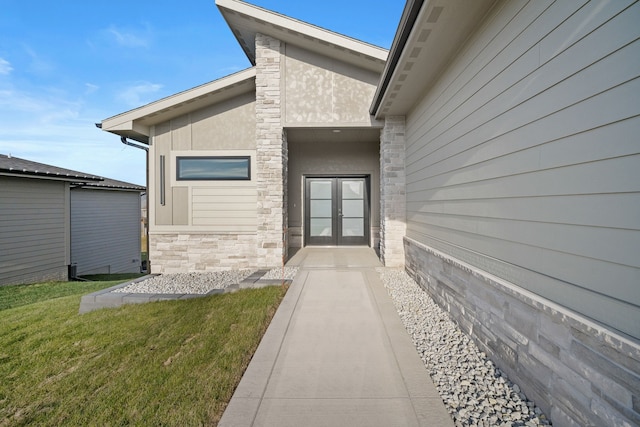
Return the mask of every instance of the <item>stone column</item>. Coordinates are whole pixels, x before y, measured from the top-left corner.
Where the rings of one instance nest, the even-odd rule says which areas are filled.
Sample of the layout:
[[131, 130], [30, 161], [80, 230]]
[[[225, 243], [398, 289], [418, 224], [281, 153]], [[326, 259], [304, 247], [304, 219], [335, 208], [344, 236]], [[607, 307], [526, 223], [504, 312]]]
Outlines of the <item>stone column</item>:
[[380, 201], [381, 205], [380, 220], [380, 253], [381, 259], [385, 266], [392, 267], [404, 267], [404, 253], [403, 240], [406, 230], [406, 189], [405, 166], [405, 116], [400, 116], [385, 117], [385, 125], [381, 133], [380, 154]]
[[256, 163], [257, 168], [256, 175], [258, 200], [257, 261], [259, 267], [276, 267], [282, 265], [286, 249], [285, 227], [286, 223], [286, 205], [287, 147], [282, 124], [281, 111], [281, 41], [259, 33], [255, 38], [256, 48], [256, 137], [257, 146]]

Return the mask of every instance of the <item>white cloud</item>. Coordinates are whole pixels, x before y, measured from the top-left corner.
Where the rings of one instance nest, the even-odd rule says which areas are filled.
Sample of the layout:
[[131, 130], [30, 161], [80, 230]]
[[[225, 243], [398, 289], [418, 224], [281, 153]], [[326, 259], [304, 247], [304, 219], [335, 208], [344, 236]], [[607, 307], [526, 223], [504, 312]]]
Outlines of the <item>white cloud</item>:
[[31, 57], [31, 61], [29, 65], [29, 71], [38, 74], [45, 75], [49, 74], [54, 71], [56, 67], [54, 63], [50, 61], [41, 55], [28, 45], [23, 45], [24, 51]]
[[0, 74], [6, 75], [10, 74], [10, 73], [13, 69], [10, 63], [6, 60], [2, 58], [0, 58]]
[[16, 111], [35, 113], [44, 111], [52, 107], [50, 105], [46, 100], [34, 98], [27, 94], [14, 91], [15, 90], [0, 90], [0, 111], [6, 108], [8, 114]]
[[21, 121], [20, 117], [6, 118], [0, 116], [0, 153], [4, 154], [11, 153], [13, 156], [47, 164], [143, 185], [146, 178], [145, 155], [144, 151], [121, 144], [119, 137], [96, 128], [94, 122], [100, 120], [88, 116], [104, 117], [101, 112], [80, 115], [72, 111], [62, 111], [56, 118], [37, 115], [37, 119], [28, 126], [23, 122], [12, 128], [11, 122]]
[[162, 89], [164, 85], [147, 82], [141, 82], [126, 88], [117, 93], [116, 97], [131, 107], [137, 107], [148, 103], [155, 99], [149, 97]]
[[89, 83], [85, 83], [85, 89], [86, 87], [84, 94], [87, 95], [91, 94], [97, 91], [100, 87], [97, 85]]
[[4, 120], [0, 120], [0, 124], [6, 120], [9, 126], [21, 124], [19, 117], [32, 123], [54, 122], [66, 119], [77, 117], [81, 104], [80, 102], [68, 100], [58, 91], [50, 87], [50, 94], [45, 90], [35, 96], [27, 92], [10, 89], [0, 90], [0, 114]]
[[0, 138], [0, 153], [5, 154], [11, 153], [12, 156], [91, 174], [138, 184], [145, 185], [146, 181], [146, 155], [142, 150], [124, 145], [120, 142], [120, 137], [101, 131], [88, 122], [86, 126], [78, 126], [74, 129], [68, 129], [69, 133], [59, 135], [64, 129], [46, 128], [41, 130], [53, 131], [56, 135], [36, 136], [23, 135], [15, 138]]
[[[90, 104], [83, 97], [82, 90], [93, 91], [98, 89], [97, 85], [87, 83], [79, 94], [71, 94], [68, 89], [52, 86], [36, 86], [25, 85], [18, 87], [14, 83], [0, 87], [0, 153], [10, 153], [16, 157], [138, 184], [145, 184], [145, 153], [141, 150], [121, 144], [119, 137], [96, 128], [95, 123], [108, 116], [103, 103]], [[149, 83], [140, 83], [128, 88], [124, 95], [132, 101], [140, 101], [143, 97], [157, 90], [162, 86]]]
[[149, 44], [149, 36], [145, 37], [133, 32], [111, 26], [106, 31], [116, 42], [118, 44], [125, 47], [147, 47]]

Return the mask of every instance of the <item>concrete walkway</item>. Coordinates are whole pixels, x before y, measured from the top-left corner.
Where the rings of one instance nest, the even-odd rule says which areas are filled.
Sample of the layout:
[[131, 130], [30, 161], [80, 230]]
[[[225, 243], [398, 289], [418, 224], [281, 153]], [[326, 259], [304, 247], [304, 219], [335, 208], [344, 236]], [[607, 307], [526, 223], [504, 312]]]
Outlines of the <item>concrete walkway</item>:
[[375, 270], [380, 264], [373, 250], [366, 248], [305, 248], [296, 254], [287, 265], [301, 267], [274, 317], [218, 426], [454, 426], [390, 299]]

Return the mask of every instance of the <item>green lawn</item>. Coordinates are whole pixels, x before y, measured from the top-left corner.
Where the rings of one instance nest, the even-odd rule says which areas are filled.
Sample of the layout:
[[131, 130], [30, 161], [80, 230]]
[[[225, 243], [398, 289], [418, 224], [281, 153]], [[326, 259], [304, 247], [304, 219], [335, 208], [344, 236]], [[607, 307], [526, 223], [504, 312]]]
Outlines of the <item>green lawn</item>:
[[71, 295], [84, 295], [99, 290], [104, 289], [134, 278], [140, 277], [142, 274], [111, 274], [113, 275], [91, 276], [91, 280], [101, 280], [88, 282], [79, 281], [63, 282], [49, 282], [25, 285], [20, 285], [0, 286], [0, 310], [3, 310], [33, 303]]
[[[0, 313], [0, 426], [43, 425], [215, 425], [222, 413], [286, 290], [282, 287], [271, 287], [182, 301], [168, 301], [124, 306], [116, 309], [99, 310], [82, 315], [77, 314], [81, 295], [97, 290], [91, 284], [103, 287], [113, 286], [113, 282], [72, 282], [77, 285], [73, 295], [54, 298], [4, 309]], [[0, 287], [0, 301], [14, 298], [11, 291]], [[39, 287], [39, 295], [50, 291], [57, 284], [29, 285]], [[12, 287], [16, 294], [25, 293], [21, 287]]]

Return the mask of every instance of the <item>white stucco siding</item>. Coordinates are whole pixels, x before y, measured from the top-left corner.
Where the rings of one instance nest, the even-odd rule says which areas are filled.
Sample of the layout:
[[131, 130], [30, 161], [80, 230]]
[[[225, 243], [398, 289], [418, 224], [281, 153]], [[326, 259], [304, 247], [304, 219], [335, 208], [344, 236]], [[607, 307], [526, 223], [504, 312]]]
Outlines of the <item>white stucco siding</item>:
[[140, 272], [141, 260], [141, 223], [140, 194], [136, 192], [130, 192], [109, 190], [73, 189], [71, 193], [71, 262], [77, 265], [77, 274], [130, 273]]
[[536, 1], [499, 3], [453, 62], [407, 118], [407, 236], [449, 254], [626, 333], [638, 336], [637, 321], [640, 316], [640, 198], [640, 146], [637, 142], [640, 122], [640, 4], [631, 2], [554, 2]]
[[25, 178], [0, 177], [0, 285], [56, 280], [67, 280], [69, 218], [68, 213], [68, 183]]
[[174, 144], [173, 149], [191, 149], [195, 150], [220, 149], [255, 149], [255, 93], [251, 92], [195, 112], [190, 114], [191, 134], [185, 140], [191, 140], [191, 145], [181, 146]]
[[363, 69], [328, 58], [292, 45], [286, 45], [286, 55], [284, 63], [284, 93], [285, 125], [293, 126], [303, 124], [310, 125], [315, 124], [325, 126], [344, 124], [370, 124], [369, 107], [380, 77], [378, 73]]

